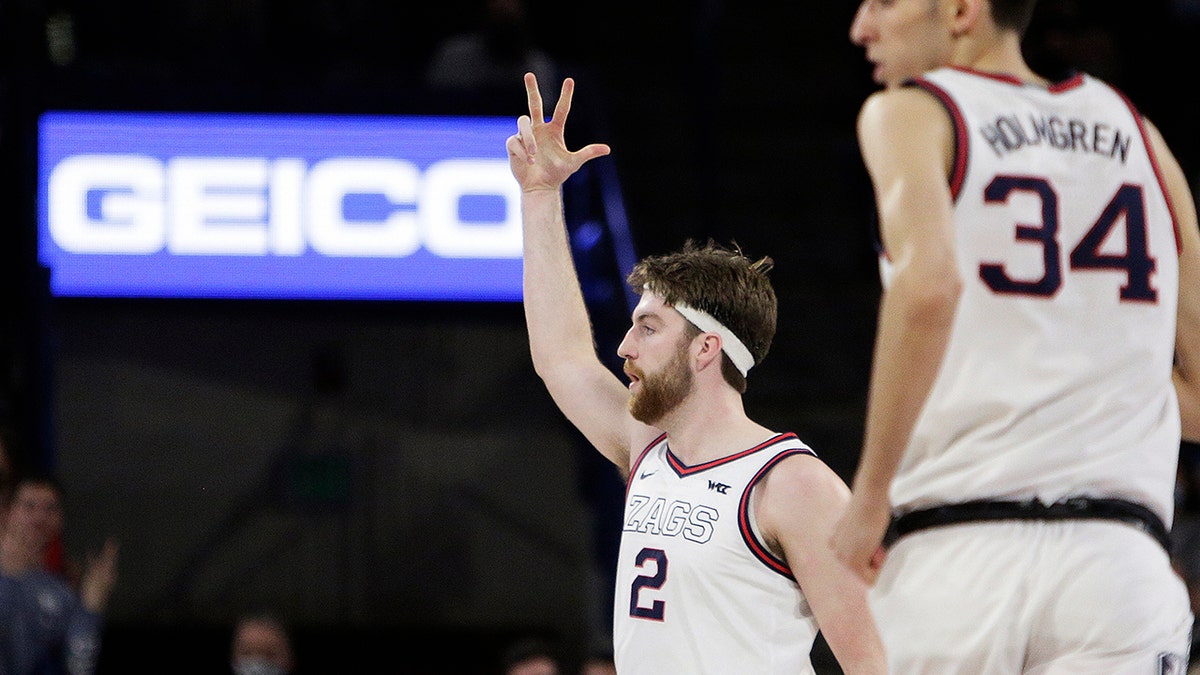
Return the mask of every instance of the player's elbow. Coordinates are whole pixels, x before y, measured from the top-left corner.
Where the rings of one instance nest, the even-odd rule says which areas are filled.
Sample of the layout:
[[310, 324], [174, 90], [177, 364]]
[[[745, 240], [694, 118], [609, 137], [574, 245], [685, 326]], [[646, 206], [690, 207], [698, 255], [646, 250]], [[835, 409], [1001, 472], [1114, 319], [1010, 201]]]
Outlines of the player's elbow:
[[963, 288], [963, 282], [955, 267], [948, 265], [935, 266], [931, 265], [907, 270], [907, 274], [897, 274], [888, 292], [896, 294], [904, 298], [904, 314], [906, 322], [913, 325], [927, 326], [932, 325], [939, 326], [948, 325], [953, 319]]
[[916, 327], [930, 327], [941, 328], [948, 327], [953, 321], [957, 304], [958, 294], [948, 288], [941, 292], [926, 292], [917, 294], [907, 306], [906, 320], [909, 325]]
[[598, 361], [595, 344], [586, 318], [580, 326], [568, 325], [556, 326], [549, 330], [540, 328], [541, 322], [528, 322], [530, 356], [535, 372], [544, 380], [558, 370], [576, 368], [580, 364], [589, 364]]
[[544, 348], [540, 348], [535, 344], [531, 344], [530, 354], [534, 371], [539, 378], [545, 381], [552, 377], [555, 370], [556, 359], [552, 350]]
[[597, 360], [593, 351], [581, 351], [567, 349], [560, 345], [556, 348], [549, 347], [539, 348], [535, 343], [531, 343], [531, 359], [534, 371], [541, 380], [549, 387], [553, 387], [557, 381], [570, 381], [578, 375], [584, 365]]
[[1177, 366], [1173, 373], [1173, 380], [1180, 412], [1183, 440], [1192, 443], [1200, 442], [1200, 389], [1194, 379], [1188, 376]]

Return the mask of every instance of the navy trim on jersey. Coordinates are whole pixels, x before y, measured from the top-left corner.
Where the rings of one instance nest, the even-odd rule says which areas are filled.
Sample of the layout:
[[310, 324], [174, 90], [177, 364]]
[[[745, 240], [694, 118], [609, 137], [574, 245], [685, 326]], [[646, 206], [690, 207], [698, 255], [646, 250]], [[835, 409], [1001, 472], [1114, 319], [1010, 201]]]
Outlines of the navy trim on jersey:
[[1182, 255], [1182, 242], [1180, 228], [1174, 205], [1158, 160], [1145, 125], [1146, 120], [1133, 103], [1122, 91], [1109, 84], [1108, 86], [1122, 99], [1130, 111], [1140, 132], [1145, 150], [1162, 193], [1171, 219], [1178, 255]]
[[969, 136], [964, 117], [960, 109], [951, 96], [945, 90], [928, 80], [920, 78], [911, 81], [912, 84], [926, 90], [937, 98], [945, 108], [950, 116], [954, 127], [954, 161], [948, 181], [952, 198], [956, 202], [965, 179], [969, 155]]
[[680, 477], [691, 475], [731, 462], [762, 450], [773, 445], [789, 440], [799, 440], [793, 432], [787, 432], [775, 436], [753, 447], [735, 454], [720, 458], [691, 467], [687, 466], [672, 453], [668, 442], [666, 454], [667, 463], [675, 472]]
[[[939, 86], [924, 78], [919, 77], [908, 81], [906, 85], [917, 86], [929, 92], [939, 99], [950, 115], [954, 123], [955, 137], [954, 163], [949, 180], [952, 198], [956, 201], [965, 179], [970, 149], [969, 144], [969, 134], [961, 111], [950, 95]], [[956, 66], [949, 66], [952, 70], [1016, 86], [1025, 87], [1027, 83], [1014, 76], [1000, 73], [992, 73]], [[1084, 82], [1084, 74], [1076, 73], [1059, 82], [1051, 83], [1046, 90], [1054, 94], [1060, 94], [1080, 87]]]
[[751, 553], [761, 562], [773, 571], [795, 582], [795, 577], [785, 561], [772, 553], [765, 543], [761, 541], [751, 526], [749, 517], [750, 497], [753, 488], [767, 473], [771, 469], [786, 458], [797, 455], [816, 456], [810, 449], [796, 448], [782, 451], [766, 463], [748, 483], [743, 492], [738, 509], [738, 526], [743, 539]]
[[668, 434], [664, 432], [647, 445], [638, 455], [633, 461], [630, 466], [629, 477], [626, 481], [625, 490], [625, 497], [628, 498], [629, 492], [629, 488], [633, 481], [633, 476], [635, 476], [640, 465], [648, 453], [657, 445], [665, 441]]
[[[1139, 129], [1145, 149], [1150, 161], [1161, 191], [1165, 197], [1174, 230], [1178, 254], [1182, 254], [1182, 243], [1178, 220], [1158, 159], [1153, 149], [1148, 132], [1145, 126], [1145, 119], [1130, 99], [1121, 90], [1107, 82], [1096, 80], [1107, 86], [1123, 100], [1130, 111]], [[956, 137], [956, 158], [955, 177], [951, 179], [952, 196], [956, 197], [965, 175], [965, 164], [969, 149], [964, 147], [968, 136], [959, 111], [948, 94], [924, 78], [917, 78], [906, 83], [922, 87], [937, 96], [947, 108], [955, 121]], [[1049, 84], [1046, 89], [1053, 94], [1060, 94], [1074, 90], [1085, 83], [1085, 75], [1081, 72], [1075, 72], [1064, 80]], [[968, 68], [951, 66], [953, 70], [1017, 86], [1026, 86], [1026, 82], [1010, 75], [984, 72]], [[962, 161], [962, 174], [958, 176], [958, 165]], [[962, 146], [958, 145], [958, 138], [963, 138]]]

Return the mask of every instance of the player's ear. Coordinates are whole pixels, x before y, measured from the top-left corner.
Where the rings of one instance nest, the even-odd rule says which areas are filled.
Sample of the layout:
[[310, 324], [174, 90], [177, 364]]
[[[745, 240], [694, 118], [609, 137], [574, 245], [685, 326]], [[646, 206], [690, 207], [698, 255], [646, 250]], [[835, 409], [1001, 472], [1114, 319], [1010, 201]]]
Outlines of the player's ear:
[[694, 359], [697, 370], [702, 370], [714, 364], [719, 368], [723, 357], [721, 338], [717, 333], [702, 333], [696, 337], [698, 338], [698, 347], [694, 353]]
[[976, 24], [984, 17], [986, 12], [990, 12], [990, 0], [949, 0], [946, 10], [951, 27], [951, 32], [954, 37], [960, 37]]

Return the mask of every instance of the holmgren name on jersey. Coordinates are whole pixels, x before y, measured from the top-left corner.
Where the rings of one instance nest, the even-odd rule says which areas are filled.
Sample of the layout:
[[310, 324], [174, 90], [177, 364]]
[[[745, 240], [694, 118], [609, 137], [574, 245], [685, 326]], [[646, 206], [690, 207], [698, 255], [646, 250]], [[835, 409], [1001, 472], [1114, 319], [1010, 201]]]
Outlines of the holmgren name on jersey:
[[996, 116], [994, 121], [981, 126], [978, 130], [984, 140], [999, 157], [1028, 147], [1045, 146], [1060, 150], [1096, 154], [1119, 160], [1123, 165], [1127, 161], [1133, 134], [1103, 122], [1077, 119], [1065, 119], [1055, 116], [1040, 116], [1030, 115], [1024, 118], [1015, 113]]

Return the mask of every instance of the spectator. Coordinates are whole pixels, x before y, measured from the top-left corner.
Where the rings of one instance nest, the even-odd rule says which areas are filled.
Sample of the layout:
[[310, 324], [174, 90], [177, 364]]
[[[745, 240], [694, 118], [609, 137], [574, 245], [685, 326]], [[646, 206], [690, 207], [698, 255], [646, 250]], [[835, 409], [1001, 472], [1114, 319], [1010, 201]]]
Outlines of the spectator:
[[558, 654], [548, 642], [537, 638], [524, 638], [513, 643], [504, 653], [502, 666], [504, 675], [561, 675], [563, 671]]
[[487, 90], [503, 90], [522, 77], [525, 72], [534, 72], [541, 81], [557, 80], [555, 59], [534, 43], [529, 27], [524, 0], [485, 0], [483, 19], [477, 30], [451, 36], [440, 43], [428, 64], [426, 75], [426, 83], [433, 88], [470, 91]]
[[[0, 505], [7, 503], [10, 493], [13, 488], [20, 469], [20, 460], [28, 457], [18, 451], [18, 443], [15, 431], [10, 425], [0, 424]], [[43, 565], [45, 569], [64, 578], [73, 586], [77, 587], [80, 581], [80, 573], [76, 566], [71, 565], [66, 556], [62, 526], [60, 521], [58, 531], [44, 548]]]
[[611, 649], [595, 651], [589, 653], [582, 666], [580, 671], [580, 675], [616, 675], [616, 669]]
[[294, 672], [296, 663], [290, 632], [279, 618], [267, 611], [242, 615], [236, 623], [231, 642], [230, 664], [234, 675], [288, 675]]
[[10, 428], [5, 425], [0, 425], [0, 504], [6, 503], [15, 478], [15, 459], [13, 455], [13, 451]]
[[39, 474], [20, 477], [16, 480], [0, 515], [0, 664], [8, 667], [7, 675], [60, 674], [89, 675], [95, 671], [101, 644], [102, 617], [116, 579], [117, 543], [110, 539], [98, 555], [83, 569], [77, 591], [70, 583], [45, 567], [46, 550], [60, 535], [62, 527], [62, 489], [53, 477]]

